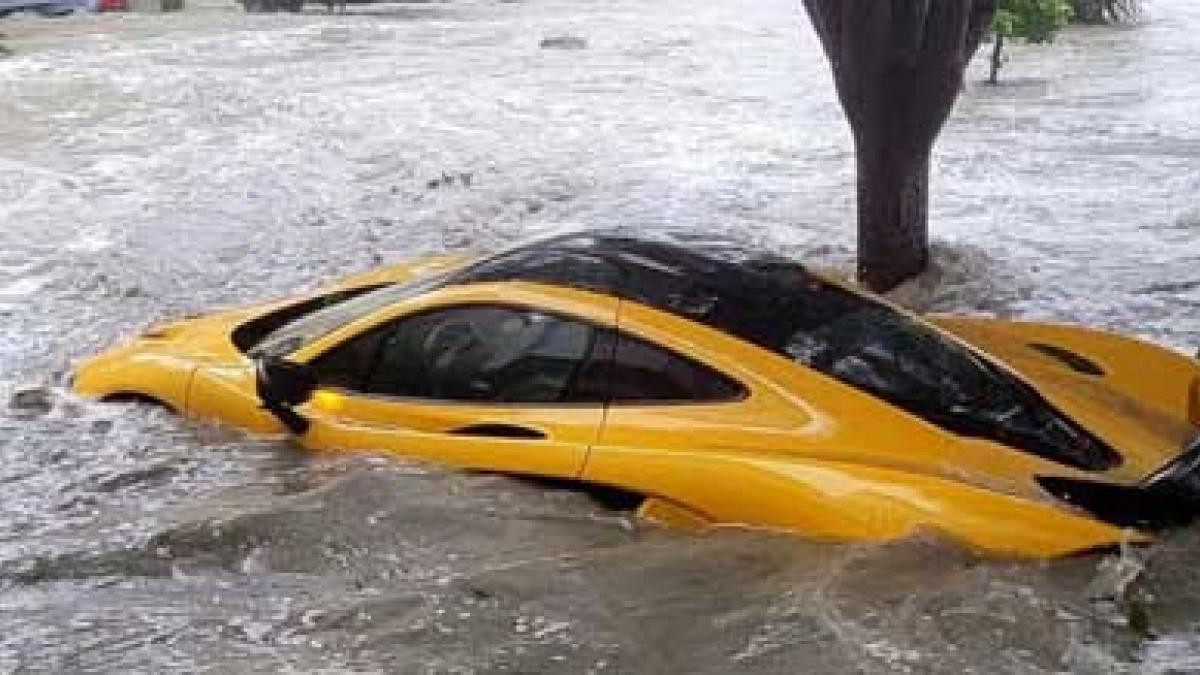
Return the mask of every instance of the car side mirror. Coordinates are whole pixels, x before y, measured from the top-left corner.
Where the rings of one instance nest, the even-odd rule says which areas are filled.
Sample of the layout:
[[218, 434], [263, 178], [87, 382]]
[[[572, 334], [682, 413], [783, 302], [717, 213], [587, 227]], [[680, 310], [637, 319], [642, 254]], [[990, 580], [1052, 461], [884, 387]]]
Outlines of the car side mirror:
[[293, 433], [299, 435], [304, 434], [310, 426], [310, 421], [295, 411], [294, 407], [307, 402], [312, 396], [318, 384], [315, 375], [308, 366], [277, 358], [265, 358], [256, 361], [256, 391], [263, 408], [274, 415]]

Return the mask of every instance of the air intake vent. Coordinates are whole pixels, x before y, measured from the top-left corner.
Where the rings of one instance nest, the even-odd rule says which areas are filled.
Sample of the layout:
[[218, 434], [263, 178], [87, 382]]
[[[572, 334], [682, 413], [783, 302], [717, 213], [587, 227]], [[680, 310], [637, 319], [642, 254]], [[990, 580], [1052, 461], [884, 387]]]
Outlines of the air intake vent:
[[1105, 371], [1097, 364], [1089, 359], [1067, 349], [1046, 343], [1029, 343], [1029, 347], [1045, 355], [1060, 361], [1074, 371], [1080, 373], [1092, 376], [1101, 377], [1105, 375]]
[[1173, 491], [1167, 485], [1126, 486], [1060, 477], [1037, 476], [1036, 480], [1043, 489], [1059, 500], [1088, 512], [1098, 519], [1119, 527], [1133, 527], [1153, 531], [1171, 527], [1186, 525], [1194, 521], [1198, 511], [1197, 502]]

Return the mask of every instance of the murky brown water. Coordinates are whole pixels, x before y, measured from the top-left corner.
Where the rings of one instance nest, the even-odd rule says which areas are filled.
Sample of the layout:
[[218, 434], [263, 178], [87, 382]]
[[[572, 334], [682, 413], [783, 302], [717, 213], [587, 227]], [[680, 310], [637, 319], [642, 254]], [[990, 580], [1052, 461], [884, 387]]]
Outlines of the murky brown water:
[[[533, 0], [360, 8], [349, 16], [250, 16], [216, 6], [179, 15], [79, 17], [56, 23], [20, 18], [0, 25], [16, 55], [0, 61], [0, 402], [26, 383], [50, 386], [50, 401], [0, 409], [0, 671], [706, 672], [1200, 672], [1200, 535], [1188, 530], [1140, 552], [1039, 563], [980, 560], [932, 540], [877, 546], [839, 545], [746, 533], [699, 537], [647, 527], [580, 494], [496, 476], [453, 473], [367, 457], [316, 456], [148, 411], [74, 401], [60, 389], [72, 361], [157, 318], [289, 291], [412, 253], [470, 245], [482, 249], [552, 225], [672, 225], [733, 231], [824, 264], [846, 265], [852, 245], [852, 166], [847, 137], [819, 51], [796, 2], [779, 0], [661, 1]], [[933, 215], [939, 268], [909, 292], [921, 307], [1078, 321], [1123, 330], [1184, 347], [1200, 345], [1200, 7], [1185, 0], [1158, 0], [1143, 27], [1075, 29], [1053, 47], [1016, 50], [1003, 87], [969, 86], [937, 156]], [[542, 37], [584, 37], [586, 50], [540, 50]]]

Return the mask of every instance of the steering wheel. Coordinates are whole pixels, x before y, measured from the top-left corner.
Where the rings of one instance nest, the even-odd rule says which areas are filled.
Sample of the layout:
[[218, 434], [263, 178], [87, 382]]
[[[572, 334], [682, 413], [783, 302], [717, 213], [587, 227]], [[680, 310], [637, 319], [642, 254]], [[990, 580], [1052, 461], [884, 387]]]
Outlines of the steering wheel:
[[[501, 328], [501, 334], [493, 341], [494, 351], [480, 367], [487, 372], [496, 372], [505, 368], [524, 355], [542, 340], [551, 325], [550, 321], [540, 320], [536, 314], [521, 314], [510, 318]], [[514, 323], [519, 324], [515, 330], [505, 330]]]
[[431, 330], [422, 342], [421, 351], [421, 358], [427, 369], [434, 395], [443, 395], [442, 387], [448, 379], [456, 379], [449, 376], [456, 367], [462, 368], [470, 350], [487, 343], [477, 326], [467, 319], [443, 323]]

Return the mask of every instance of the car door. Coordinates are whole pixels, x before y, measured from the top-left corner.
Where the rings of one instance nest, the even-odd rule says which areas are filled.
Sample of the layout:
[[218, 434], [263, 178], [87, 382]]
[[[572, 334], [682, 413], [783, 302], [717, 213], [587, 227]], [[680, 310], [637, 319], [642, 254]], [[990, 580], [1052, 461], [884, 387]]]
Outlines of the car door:
[[308, 447], [379, 450], [470, 468], [569, 478], [577, 477], [602, 424], [604, 401], [588, 393], [586, 377], [601, 348], [601, 328], [582, 318], [523, 306], [492, 303], [467, 303], [425, 309], [402, 316], [344, 341], [310, 361], [319, 383], [319, 389], [303, 411], [314, 423], [302, 440]]
[[654, 452], [728, 446], [746, 441], [741, 432], [754, 425], [753, 404], [748, 403], [749, 390], [743, 383], [693, 358], [654, 342], [622, 332], [616, 335], [608, 386], [609, 409], [595, 454], [597, 462], [605, 452]]
[[[740, 513], [736, 505], [750, 502], [759, 486], [744, 483], [745, 473], [737, 470], [747, 458], [786, 454], [815, 443], [829, 429], [794, 399], [754, 376], [755, 371], [770, 363], [751, 345], [627, 301], [620, 308], [620, 329], [610, 369], [609, 405], [602, 433], [589, 455], [582, 477], [586, 480], [621, 487], [653, 497], [646, 504], [670, 501], [701, 513], [724, 515]], [[678, 517], [660, 519], [682, 523]]]

